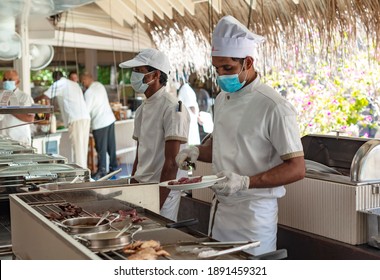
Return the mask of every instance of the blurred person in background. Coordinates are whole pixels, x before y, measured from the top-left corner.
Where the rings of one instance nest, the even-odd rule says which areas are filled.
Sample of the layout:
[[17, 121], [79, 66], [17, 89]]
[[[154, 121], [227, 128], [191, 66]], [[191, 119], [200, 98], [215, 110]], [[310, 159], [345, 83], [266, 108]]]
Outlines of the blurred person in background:
[[70, 71], [68, 75], [68, 79], [74, 82], [78, 83], [83, 93], [84, 93], [86, 89], [85, 88], [81, 82], [80, 83], [80, 78], [77, 72], [75, 71]]
[[90, 116], [83, 95], [82, 91], [78, 83], [72, 81], [64, 77], [61, 71], [54, 71], [52, 75], [54, 82], [44, 94], [46, 96], [51, 99], [57, 98], [58, 103], [63, 120], [65, 125], [68, 129], [75, 160], [73, 161], [83, 168], [88, 168], [87, 164], [88, 148], [90, 125]]
[[180, 86], [178, 92], [178, 98], [182, 103], [188, 110], [190, 115], [190, 123], [188, 143], [190, 145], [196, 145], [200, 144], [200, 140], [199, 129], [198, 124], [199, 110], [198, 104], [195, 92], [190, 85], [186, 82], [184, 77], [179, 77]]
[[[0, 134], [7, 136], [13, 139], [21, 142], [22, 144], [31, 145], [31, 125], [27, 123], [33, 123], [35, 114], [8, 114], [0, 115]], [[12, 91], [9, 106], [31, 106], [34, 102], [32, 97], [28, 94], [21, 91], [18, 87], [20, 83], [18, 72], [15, 70], [9, 70], [4, 72], [3, 79], [3, 89], [5, 90]], [[4, 130], [7, 127], [12, 127]]]
[[[205, 131], [205, 127], [211, 127], [213, 126], [212, 119], [211, 104], [211, 100], [210, 96], [208, 92], [204, 87], [204, 83], [200, 82], [202, 81], [197, 80], [195, 83], [195, 91], [199, 108], [198, 126], [199, 130], [200, 137], [201, 141], [203, 138], [207, 136], [207, 134], [212, 132], [212, 130], [210, 129]], [[210, 124], [206, 123], [210, 121]]]
[[69, 80], [70, 80], [74, 82], [79, 83], [80, 80], [78, 75], [76, 71], [70, 71], [68, 76]]
[[95, 181], [107, 175], [107, 153], [109, 157], [109, 172], [117, 170], [118, 166], [116, 152], [115, 127], [114, 123], [116, 120], [109, 102], [107, 91], [103, 84], [94, 80], [92, 75], [86, 72], [80, 75], [80, 80], [85, 89], [84, 97], [91, 119], [91, 127], [90, 125], [95, 142], [95, 147], [98, 159], [97, 168], [97, 172], [92, 177]]

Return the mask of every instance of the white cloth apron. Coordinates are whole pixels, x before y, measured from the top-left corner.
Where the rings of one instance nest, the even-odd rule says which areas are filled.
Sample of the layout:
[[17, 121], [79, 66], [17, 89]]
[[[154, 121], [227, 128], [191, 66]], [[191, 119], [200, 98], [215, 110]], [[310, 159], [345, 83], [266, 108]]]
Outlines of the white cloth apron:
[[212, 207], [210, 214], [210, 224], [209, 235], [213, 238], [220, 241], [260, 241], [260, 247], [250, 249], [245, 251], [253, 255], [257, 255], [277, 250], [276, 249], [277, 219], [278, 209], [277, 196], [282, 196], [285, 192], [285, 188], [277, 188], [272, 194], [255, 196], [235, 196], [229, 197], [223, 196], [219, 196], [213, 200]]
[[162, 207], [160, 210], [160, 215], [165, 217], [173, 221], [177, 221], [177, 217], [180, 204], [181, 195], [181, 191], [175, 190], [171, 190]]

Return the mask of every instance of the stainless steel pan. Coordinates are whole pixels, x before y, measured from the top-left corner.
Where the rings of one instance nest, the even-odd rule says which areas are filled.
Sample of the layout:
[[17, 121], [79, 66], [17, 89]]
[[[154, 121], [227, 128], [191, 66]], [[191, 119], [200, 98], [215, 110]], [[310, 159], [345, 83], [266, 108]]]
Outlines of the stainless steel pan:
[[70, 234], [80, 234], [89, 233], [104, 232], [110, 230], [112, 222], [118, 219], [120, 215], [113, 215], [115, 216], [112, 220], [108, 219], [104, 219], [97, 227], [96, 225], [102, 217], [80, 217], [67, 219], [61, 222], [62, 223], [56, 222], [54, 223]]
[[96, 252], [101, 251], [105, 251], [121, 249], [132, 242], [134, 234], [142, 230], [142, 227], [138, 225], [134, 226], [131, 226], [129, 230], [125, 232], [118, 237], [116, 236], [121, 232], [117, 231], [112, 231], [95, 233], [75, 235], [74, 238], [79, 241], [91, 250]]

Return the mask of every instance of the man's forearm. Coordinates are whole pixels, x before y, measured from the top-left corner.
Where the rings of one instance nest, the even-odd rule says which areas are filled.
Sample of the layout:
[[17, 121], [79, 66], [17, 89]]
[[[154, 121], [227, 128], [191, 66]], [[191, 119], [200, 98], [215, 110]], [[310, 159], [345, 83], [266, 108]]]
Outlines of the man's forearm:
[[199, 155], [198, 160], [201, 161], [211, 163], [212, 161], [212, 138], [209, 138], [204, 144], [200, 145], [197, 146], [199, 150]]

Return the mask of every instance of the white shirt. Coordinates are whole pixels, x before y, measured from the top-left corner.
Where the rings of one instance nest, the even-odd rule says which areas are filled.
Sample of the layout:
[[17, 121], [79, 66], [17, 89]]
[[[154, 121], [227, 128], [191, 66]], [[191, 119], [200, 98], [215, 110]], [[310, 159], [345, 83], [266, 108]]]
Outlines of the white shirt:
[[[283, 160], [303, 155], [303, 148], [296, 119], [296, 112], [293, 106], [270, 87], [260, 82], [260, 78], [258, 76], [253, 82], [239, 91], [231, 94], [222, 91], [217, 97], [215, 104], [215, 115], [213, 137], [213, 167], [215, 172], [229, 170], [241, 175], [252, 176], [270, 169], [282, 163]], [[267, 195], [282, 196], [286, 192], [281, 185], [277, 188], [250, 189], [243, 192], [254, 194]]]
[[[7, 129], [0, 130], [0, 134], [8, 136], [13, 139], [19, 141], [24, 144], [31, 145], [31, 129], [30, 124], [26, 124], [26, 122], [22, 121], [10, 114], [4, 114], [2, 119], [0, 122], [0, 128], [3, 128], [17, 125], [24, 124], [24, 125]], [[12, 97], [10, 100], [10, 106], [30, 106], [34, 103], [33, 98], [29, 95], [21, 91], [17, 88], [13, 93], [16, 97], [18, 101], [17, 103]]]
[[[188, 144], [191, 145], [196, 145], [200, 144], [200, 137], [199, 132], [198, 121], [199, 107], [197, 101], [196, 94], [193, 89], [192, 89], [188, 83], [185, 83], [180, 89], [178, 95], [178, 99], [181, 100], [188, 110], [190, 115], [190, 120], [189, 137]], [[190, 110], [190, 106], [195, 108], [195, 113], [194, 113]]]
[[100, 82], [94, 81], [85, 92], [84, 96], [86, 104], [90, 114], [91, 120], [91, 128], [94, 130], [103, 128], [108, 126], [112, 124], [116, 119], [109, 104], [109, 101], [106, 89]]
[[190, 118], [186, 109], [182, 105], [182, 110], [178, 112], [178, 99], [165, 91], [165, 87], [163, 87], [140, 105], [136, 111], [135, 118], [133, 138], [139, 142], [138, 153], [138, 163], [135, 175], [153, 172], [153, 175], [141, 177], [137, 178], [139, 182], [159, 182], [165, 158], [165, 142], [169, 140], [178, 140], [182, 142], [187, 142]]
[[90, 117], [83, 95], [83, 93], [80, 87], [77, 83], [62, 77], [61, 79], [53, 83], [50, 87], [44, 94], [50, 98], [57, 97], [58, 102], [62, 116], [65, 126], [77, 120], [90, 119]]

